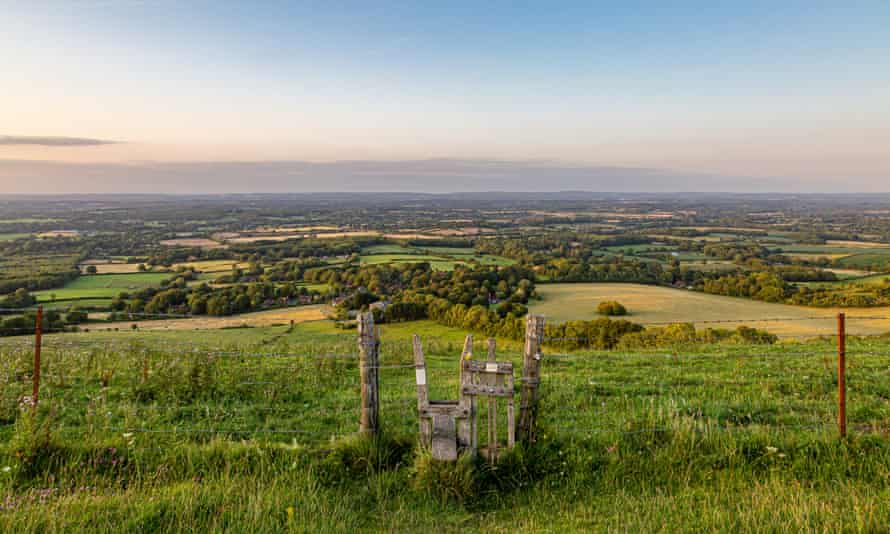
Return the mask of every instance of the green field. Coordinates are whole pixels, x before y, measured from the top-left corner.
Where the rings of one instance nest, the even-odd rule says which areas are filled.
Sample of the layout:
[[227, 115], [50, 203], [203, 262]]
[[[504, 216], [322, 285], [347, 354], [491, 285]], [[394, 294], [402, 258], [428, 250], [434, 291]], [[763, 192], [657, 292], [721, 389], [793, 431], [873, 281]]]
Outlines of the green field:
[[[423, 454], [416, 460], [417, 416], [410, 334], [422, 335], [433, 398], [457, 398], [457, 360], [465, 333], [424, 321], [382, 326], [381, 421], [389, 436], [406, 445], [366, 449], [357, 439], [359, 377], [355, 333], [336, 330], [329, 321], [296, 326], [202, 331], [80, 333], [45, 336], [40, 416], [51, 436], [48, 448], [34, 448], [17, 398], [29, 392], [30, 338], [0, 339], [0, 362], [4, 369], [0, 410], [0, 503], [0, 532], [228, 531], [251, 532], [381, 531], [418, 532], [730, 531], [734, 532], [881, 531], [889, 524], [890, 445], [880, 431], [889, 427], [890, 342], [850, 339], [849, 440], [837, 439], [835, 368], [824, 363], [835, 352], [831, 340], [776, 346], [708, 346], [639, 353], [602, 352], [556, 353], [544, 348], [538, 445], [508, 457], [495, 470], [481, 462], [438, 482], [426, 482]], [[520, 366], [520, 344], [500, 341], [499, 358]], [[473, 346], [478, 358], [486, 353], [480, 335]]]
[[875, 264], [890, 268], [890, 251], [886, 251], [888, 252], [856, 254], [844, 257], [837, 260], [837, 263], [845, 267], [856, 268], [865, 268]]
[[32, 234], [24, 233], [0, 233], [0, 241], [12, 241], [18, 239], [29, 237]]
[[[542, 300], [531, 304], [530, 309], [547, 317], [552, 321], [587, 320], [597, 317], [596, 306], [600, 301], [617, 300], [629, 310], [628, 320], [640, 323], [651, 323], [721, 321], [737, 321], [724, 324], [714, 324], [715, 327], [734, 328], [740, 324], [761, 328], [780, 335], [795, 336], [831, 335], [835, 332], [835, 310], [774, 304], [746, 299], [713, 295], [687, 290], [635, 284], [607, 283], [583, 283], [579, 284], [539, 284], [536, 289]], [[851, 317], [849, 332], [870, 335], [890, 332], [890, 308], [849, 308], [844, 311]], [[762, 321], [773, 318], [792, 319], [787, 321]], [[880, 319], [854, 319], [858, 317], [880, 317]]]
[[81, 276], [61, 288], [38, 291], [33, 293], [37, 298], [39, 302], [46, 302], [85, 299], [110, 299], [125, 291], [134, 291], [148, 287], [159, 286], [160, 282], [171, 277], [171, 273], [136, 273], [132, 274], [114, 274]]

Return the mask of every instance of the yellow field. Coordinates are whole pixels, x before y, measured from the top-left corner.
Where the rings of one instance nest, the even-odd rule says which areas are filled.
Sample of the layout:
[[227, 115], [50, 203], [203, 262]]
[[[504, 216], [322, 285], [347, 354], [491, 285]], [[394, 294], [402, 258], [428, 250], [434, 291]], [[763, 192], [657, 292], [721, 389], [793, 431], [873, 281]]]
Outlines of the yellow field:
[[177, 239], [172, 239], [160, 241], [160, 244], [165, 246], [184, 247], [195, 247], [208, 249], [223, 248], [226, 246], [218, 242], [204, 238], [175, 238]]
[[849, 256], [851, 254], [841, 253], [791, 253], [783, 252], [783, 255], [787, 256], [791, 258], [796, 258], [804, 260], [817, 260], [821, 258], [827, 258], [832, 260], [841, 258]]
[[[808, 337], [833, 334], [836, 329], [836, 309], [811, 308], [768, 303], [746, 299], [713, 295], [685, 290], [635, 284], [605, 283], [583, 283], [579, 284], [541, 284], [536, 288], [543, 300], [530, 305], [532, 312], [543, 314], [551, 321], [560, 322], [570, 320], [592, 319], [598, 317], [595, 311], [598, 303], [604, 300], [617, 300], [627, 307], [630, 314], [626, 319], [640, 323], [694, 322], [728, 320], [734, 322], [709, 325], [705, 323], [699, 327], [734, 328], [742, 324], [767, 330], [778, 335], [800, 337]], [[872, 335], [890, 332], [890, 308], [849, 308], [844, 310], [848, 317], [848, 333], [860, 335]], [[875, 317], [880, 315], [881, 319], [856, 319], [856, 317]], [[775, 318], [792, 319], [784, 321], [763, 321]]]
[[91, 265], [95, 266], [97, 270], [97, 274], [122, 274], [137, 273], [139, 264], [119, 263], [85, 263], [80, 266], [81, 271], [84, 272], [87, 266]]
[[209, 273], [226, 272], [231, 271], [233, 265], [237, 264], [238, 268], [244, 268], [248, 267], [248, 263], [240, 262], [233, 260], [205, 260], [203, 261], [199, 261], [175, 263], [172, 267], [174, 270], [179, 267], [183, 267], [193, 269], [198, 272], [205, 273]]
[[890, 248], [890, 244], [878, 242], [857, 241], [837, 240], [827, 240], [825, 245], [832, 246], [839, 246], [857, 248]]
[[215, 329], [235, 327], [246, 325], [256, 327], [287, 324], [292, 320], [296, 323], [300, 323], [326, 319], [331, 309], [325, 305], [313, 305], [290, 308], [285, 308], [224, 317], [214, 317], [206, 316], [191, 318], [160, 320], [114, 322], [108, 323], [87, 325], [91, 330], [100, 331], [110, 329], [130, 329], [133, 324], [137, 324], [140, 330], [194, 330]]

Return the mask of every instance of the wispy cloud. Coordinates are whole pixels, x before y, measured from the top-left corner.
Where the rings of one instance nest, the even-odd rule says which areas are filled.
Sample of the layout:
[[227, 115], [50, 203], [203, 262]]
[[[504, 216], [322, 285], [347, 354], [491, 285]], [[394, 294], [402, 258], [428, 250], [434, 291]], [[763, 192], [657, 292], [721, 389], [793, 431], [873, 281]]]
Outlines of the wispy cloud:
[[29, 136], [7, 135], [0, 135], [0, 146], [15, 146], [24, 145], [54, 147], [98, 146], [118, 143], [118, 141], [105, 140], [92, 138], [52, 136]]

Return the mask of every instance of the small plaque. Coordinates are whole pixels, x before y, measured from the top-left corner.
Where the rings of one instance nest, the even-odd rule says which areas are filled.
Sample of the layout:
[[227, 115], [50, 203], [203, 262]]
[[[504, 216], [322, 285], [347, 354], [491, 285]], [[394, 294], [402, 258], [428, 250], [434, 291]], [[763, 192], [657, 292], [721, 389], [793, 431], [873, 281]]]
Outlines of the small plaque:
[[497, 373], [499, 369], [499, 366], [497, 362], [486, 363], [485, 371], [489, 373]]
[[421, 385], [426, 385], [426, 378], [425, 369], [421, 368], [422, 369], [416, 369], [416, 384], [420, 386]]

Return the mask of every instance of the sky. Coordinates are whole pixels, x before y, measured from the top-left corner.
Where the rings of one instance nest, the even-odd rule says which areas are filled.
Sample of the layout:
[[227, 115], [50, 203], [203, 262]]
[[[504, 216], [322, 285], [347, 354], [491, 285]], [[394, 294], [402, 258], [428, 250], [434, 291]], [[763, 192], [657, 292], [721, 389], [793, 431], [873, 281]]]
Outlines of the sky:
[[148, 0], [0, 0], [0, 193], [146, 192], [151, 193], [350, 191], [447, 191], [506, 190], [837, 192], [890, 191], [890, 2], [458, 2], [223, 2]]

